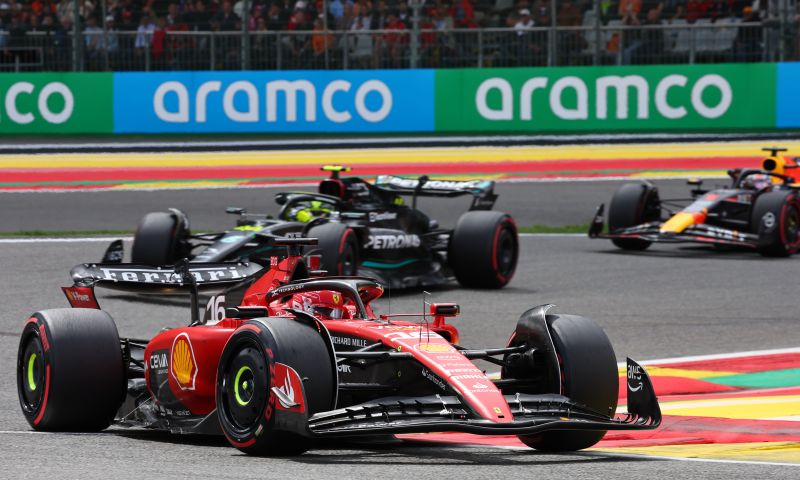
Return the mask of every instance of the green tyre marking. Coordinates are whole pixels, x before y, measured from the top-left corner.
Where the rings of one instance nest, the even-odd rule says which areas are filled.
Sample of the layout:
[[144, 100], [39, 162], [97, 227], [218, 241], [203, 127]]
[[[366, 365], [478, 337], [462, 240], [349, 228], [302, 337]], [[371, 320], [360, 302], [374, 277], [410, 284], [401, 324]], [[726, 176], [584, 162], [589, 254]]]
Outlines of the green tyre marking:
[[27, 370], [27, 374], [28, 386], [31, 391], [36, 391], [37, 385], [34, 377], [33, 370], [37, 356], [36, 353], [32, 353], [28, 360]]
[[[234, 392], [235, 398], [237, 402], [240, 406], [245, 406], [249, 403], [250, 399], [243, 400], [240, 394], [240, 380], [242, 375], [247, 371], [252, 372], [249, 366], [242, 366], [238, 371], [235, 377], [234, 386]], [[247, 391], [247, 384], [242, 386], [243, 390]]]

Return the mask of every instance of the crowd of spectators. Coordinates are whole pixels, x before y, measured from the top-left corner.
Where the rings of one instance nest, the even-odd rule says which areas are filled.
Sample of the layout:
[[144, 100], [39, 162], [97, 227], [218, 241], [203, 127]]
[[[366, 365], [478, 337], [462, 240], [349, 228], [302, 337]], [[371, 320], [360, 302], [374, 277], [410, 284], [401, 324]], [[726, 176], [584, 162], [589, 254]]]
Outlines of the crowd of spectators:
[[[60, 0], [0, 0], [0, 47], [6, 57], [32, 44], [31, 37], [39, 38], [45, 48], [45, 60], [69, 59], [72, 33], [76, 15], [80, 17], [80, 31], [84, 32], [83, 59], [86, 69], [140, 69], [146, 63], [148, 68], [240, 68], [242, 31], [250, 31], [250, 68], [272, 68], [280, 56], [283, 68], [312, 68], [324, 62], [335, 68], [346, 49], [350, 68], [399, 67], [407, 63], [412, 15], [409, 0], [327, 0], [327, 12], [321, 0], [106, 0]], [[464, 52], [474, 35], [455, 35], [452, 30], [491, 27], [510, 27], [518, 38], [497, 48], [496, 65], [541, 65], [547, 57], [548, 33], [536, 27], [578, 27], [599, 22], [604, 25], [610, 22], [630, 27], [683, 21], [687, 23], [733, 17], [757, 22], [771, 3], [766, 0], [599, 0], [559, 0], [553, 13], [551, 0], [421, 0], [419, 49], [422, 66], [443, 67]], [[634, 62], [638, 51], [654, 52], [664, 48], [659, 37], [644, 28], [638, 33], [613, 37], [601, 46], [607, 53], [622, 52], [626, 62]], [[562, 28], [558, 33], [558, 64], [565, 64], [588, 44], [582, 32]], [[209, 65], [210, 37], [173, 35], [169, 32], [219, 32], [213, 40], [213, 65]], [[285, 31], [298, 33], [281, 37], [257, 33]]]

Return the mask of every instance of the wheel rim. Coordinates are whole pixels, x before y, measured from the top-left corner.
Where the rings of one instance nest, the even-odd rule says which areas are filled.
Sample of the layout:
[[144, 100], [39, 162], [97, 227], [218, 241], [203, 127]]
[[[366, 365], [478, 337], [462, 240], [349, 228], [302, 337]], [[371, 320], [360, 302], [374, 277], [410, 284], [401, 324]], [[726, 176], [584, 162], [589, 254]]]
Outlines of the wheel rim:
[[254, 389], [254, 378], [252, 370], [249, 366], [245, 365], [238, 369], [234, 382], [234, 394], [237, 404], [241, 406], [245, 406], [249, 404], [253, 397]]
[[800, 232], [797, 231], [800, 229], [800, 213], [796, 204], [793, 203], [788, 206], [788, 210], [784, 220], [784, 229], [783, 233], [784, 239], [784, 243], [788, 248], [793, 249], [797, 247], [800, 242]]
[[240, 350], [233, 355], [227, 366], [221, 387], [222, 393], [220, 406], [227, 421], [235, 431], [244, 432], [250, 430], [256, 426], [262, 415], [268, 399], [269, 391], [269, 374], [266, 363], [257, 346], [248, 342]]
[[500, 233], [498, 240], [496, 257], [498, 273], [499, 273], [505, 277], [509, 276], [513, 271], [516, 263], [516, 246], [513, 235], [507, 228], [503, 228]]
[[20, 355], [18, 365], [18, 386], [24, 409], [28, 412], [35, 412], [40, 406], [44, 397], [45, 385], [45, 369], [43, 349], [40, 339], [37, 335], [30, 335]]

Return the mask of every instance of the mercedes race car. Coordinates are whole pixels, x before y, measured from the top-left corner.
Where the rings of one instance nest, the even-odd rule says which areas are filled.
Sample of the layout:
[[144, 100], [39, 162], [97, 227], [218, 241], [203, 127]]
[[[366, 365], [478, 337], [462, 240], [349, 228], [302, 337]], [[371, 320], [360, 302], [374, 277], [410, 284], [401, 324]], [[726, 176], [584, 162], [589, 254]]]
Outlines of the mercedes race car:
[[[179, 264], [173, 271], [133, 264], [81, 264], [72, 270], [74, 285], [63, 289], [73, 308], [38, 311], [25, 323], [18, 350], [17, 385], [23, 414], [35, 431], [100, 431], [111, 425], [156, 429], [179, 433], [225, 434], [231, 445], [251, 455], [296, 455], [312, 447], [313, 440], [421, 432], [464, 432], [486, 435], [515, 435], [532, 448], [549, 451], [569, 451], [591, 447], [609, 430], [656, 429], [661, 420], [660, 409], [645, 369], [628, 359], [627, 414], [617, 414], [618, 374], [614, 351], [603, 331], [588, 318], [553, 313], [550, 305], [535, 306], [522, 314], [507, 344], [498, 348], [468, 348], [461, 346], [458, 331], [445, 320], [460, 313], [457, 304], [429, 304], [426, 311], [410, 315], [376, 315], [371, 304], [384, 293], [380, 283], [365, 277], [324, 276], [314, 255], [307, 264], [299, 249], [317, 241], [309, 238], [278, 239], [272, 246], [289, 245], [289, 254], [263, 269], [251, 263]], [[196, 308], [198, 293], [224, 292], [211, 298], [202, 321], [194, 308], [189, 326], [163, 330], [150, 340], [120, 338], [112, 316], [100, 309], [93, 289], [98, 286], [137, 291], [190, 292]], [[500, 367], [499, 376], [489, 376], [472, 362], [482, 359]]]
[[[414, 179], [383, 175], [371, 183], [357, 177], [341, 178], [339, 173], [350, 169], [342, 166], [327, 166], [322, 169], [331, 172], [331, 177], [320, 181], [318, 193], [302, 192], [279, 193], [275, 197], [281, 208], [275, 219], [269, 215], [248, 213], [240, 208], [228, 208], [228, 212], [239, 216], [236, 226], [224, 232], [191, 236], [188, 217], [179, 210], [148, 213], [140, 222], [136, 230], [132, 250], [132, 262], [153, 265], [171, 265], [183, 258], [199, 263], [268, 259], [277, 251], [268, 243], [271, 237], [297, 233], [319, 239], [319, 244], [306, 254], [321, 254], [324, 269], [340, 275], [367, 275], [392, 288], [438, 285], [457, 279], [464, 286], [483, 288], [500, 288], [510, 281], [515, 271], [519, 249], [516, 225], [509, 215], [491, 210], [497, 197], [493, 181], [466, 181], [432, 180], [425, 177]], [[462, 214], [453, 229], [440, 228], [439, 223], [415, 207], [419, 196], [438, 197], [472, 196], [469, 212]], [[122, 258], [120, 241], [107, 254], [105, 261]], [[411, 196], [411, 206], [406, 205], [404, 196]]]
[[731, 181], [731, 186], [705, 191], [700, 180], [690, 180], [692, 199], [660, 199], [657, 187], [647, 181], [624, 184], [615, 192], [608, 209], [608, 232], [603, 234], [604, 218], [604, 204], [598, 208], [589, 231], [590, 238], [608, 238], [618, 247], [627, 250], [645, 250], [654, 242], [676, 243], [689, 242], [750, 248], [766, 256], [786, 256], [796, 253], [800, 247], [800, 200], [798, 196], [798, 184], [786, 172], [799, 166], [796, 161], [779, 154], [786, 149], [766, 148], [771, 154], [762, 161], [762, 169], [737, 169], [728, 171]]

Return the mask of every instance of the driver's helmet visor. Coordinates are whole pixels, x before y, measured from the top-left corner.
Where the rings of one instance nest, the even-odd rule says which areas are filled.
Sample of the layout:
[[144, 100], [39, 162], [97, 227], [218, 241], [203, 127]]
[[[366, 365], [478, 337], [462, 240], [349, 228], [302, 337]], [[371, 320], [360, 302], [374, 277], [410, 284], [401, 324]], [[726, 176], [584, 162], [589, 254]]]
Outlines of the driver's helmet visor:
[[339, 308], [320, 306], [315, 305], [310, 308], [313, 310], [312, 314], [336, 320], [342, 318], [343, 313], [343, 309]]

